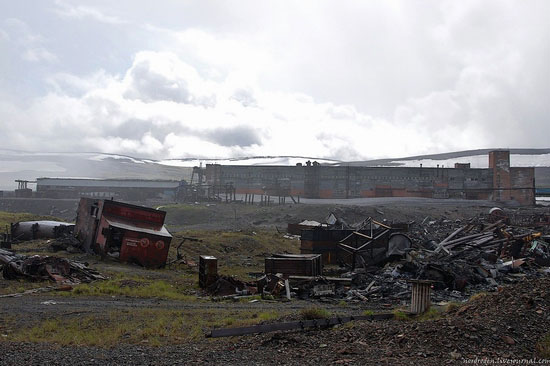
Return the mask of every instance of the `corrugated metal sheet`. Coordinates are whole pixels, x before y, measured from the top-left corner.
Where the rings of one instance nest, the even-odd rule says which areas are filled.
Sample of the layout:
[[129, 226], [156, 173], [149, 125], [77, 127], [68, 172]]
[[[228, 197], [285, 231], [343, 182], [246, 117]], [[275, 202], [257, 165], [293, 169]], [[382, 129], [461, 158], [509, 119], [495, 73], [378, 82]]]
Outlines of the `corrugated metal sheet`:
[[141, 227], [139, 226], [121, 222], [116, 221], [107, 217], [106, 220], [109, 225], [120, 229], [129, 230], [142, 233], [165, 237], [172, 238], [172, 236], [164, 226], [157, 230], [157, 229]]

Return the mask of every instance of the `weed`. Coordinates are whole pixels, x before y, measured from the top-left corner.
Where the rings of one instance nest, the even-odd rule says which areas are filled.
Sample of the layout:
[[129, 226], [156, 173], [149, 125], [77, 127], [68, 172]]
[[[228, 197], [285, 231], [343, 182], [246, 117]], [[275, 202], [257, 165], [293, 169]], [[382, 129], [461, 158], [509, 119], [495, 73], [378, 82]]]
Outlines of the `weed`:
[[448, 313], [457, 310], [459, 307], [460, 309], [461, 304], [456, 302], [450, 302], [445, 306], [445, 310], [444, 311]]
[[119, 296], [124, 296], [142, 298], [160, 298], [173, 300], [192, 301], [197, 301], [196, 296], [187, 295], [183, 294], [181, 289], [163, 280], [158, 280], [152, 281], [143, 279], [133, 280], [131, 285], [128, 287], [128, 280], [118, 278], [109, 280], [96, 282], [89, 284], [83, 284], [76, 286], [71, 293], [75, 295], [96, 296], [112, 295]]
[[441, 317], [441, 312], [439, 311], [435, 308], [432, 307], [423, 313], [418, 315], [415, 319], [419, 321], [424, 321], [428, 320], [437, 319]]
[[122, 343], [132, 344], [145, 343], [150, 346], [158, 346], [172, 344], [179, 344], [196, 340], [204, 337], [204, 331], [212, 328], [232, 326], [234, 327], [251, 325], [278, 318], [279, 314], [273, 311], [260, 313], [248, 311], [217, 309], [201, 309], [180, 311], [160, 309], [140, 309], [129, 311], [115, 311], [105, 314], [80, 317], [58, 318], [45, 320], [33, 326], [16, 329], [0, 340], [22, 342], [48, 342], [63, 345], [79, 345], [109, 347]]
[[346, 329], [353, 329], [356, 325], [356, 323], [354, 322], [346, 322], [348, 323], [344, 323], [341, 327], [341, 328]]
[[394, 319], [402, 321], [409, 320], [410, 318], [407, 313], [406, 314], [403, 310], [397, 309], [396, 309], [393, 311]]
[[486, 292], [480, 292], [473, 295], [469, 298], [469, 301], [475, 301], [484, 297], [488, 295], [488, 293]]
[[274, 311], [269, 311], [271, 312], [263, 312], [259, 314], [257, 318], [261, 321], [267, 321], [276, 319], [280, 316], [278, 312]]
[[27, 213], [15, 213], [0, 211], [0, 232], [4, 232], [6, 228], [9, 228], [9, 224], [18, 222], [23, 221], [48, 220], [57, 221], [65, 221], [58, 218], [50, 216], [38, 215]]
[[362, 313], [362, 315], [367, 316], [369, 316], [374, 315], [374, 311], [372, 310], [364, 310]]
[[300, 312], [301, 318], [307, 320], [328, 318], [331, 314], [329, 311], [323, 308], [314, 306], [313, 307], [309, 307], [301, 310]]
[[262, 298], [262, 296], [260, 295], [252, 295], [254, 296], [250, 296], [239, 298], [239, 302], [243, 303], [247, 303], [254, 300], [261, 300]]

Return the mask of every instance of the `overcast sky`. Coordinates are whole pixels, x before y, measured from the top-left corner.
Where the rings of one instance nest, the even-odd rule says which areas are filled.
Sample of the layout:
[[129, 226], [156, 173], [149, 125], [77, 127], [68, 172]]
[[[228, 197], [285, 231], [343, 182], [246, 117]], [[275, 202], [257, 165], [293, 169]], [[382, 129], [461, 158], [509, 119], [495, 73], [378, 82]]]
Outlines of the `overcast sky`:
[[122, 0], [70, 1], [0, 0], [0, 128], [2, 148], [51, 152], [94, 151], [154, 158], [296, 155], [345, 160], [358, 160], [493, 147], [547, 147], [550, 128], [550, 0], [480, 1], [317, 1], [161, 1]]

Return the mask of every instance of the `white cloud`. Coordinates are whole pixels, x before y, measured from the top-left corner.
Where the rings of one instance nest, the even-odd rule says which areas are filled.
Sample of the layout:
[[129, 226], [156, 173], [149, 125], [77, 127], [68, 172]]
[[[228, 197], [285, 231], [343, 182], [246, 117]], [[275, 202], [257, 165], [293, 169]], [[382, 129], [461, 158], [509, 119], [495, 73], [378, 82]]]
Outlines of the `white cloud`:
[[27, 61], [34, 62], [44, 61], [49, 62], [54, 62], [58, 60], [58, 57], [54, 54], [43, 47], [37, 47], [35, 48], [27, 48], [22, 55], [22, 58]]
[[117, 25], [124, 24], [128, 22], [118, 17], [105, 14], [96, 8], [85, 6], [80, 5], [74, 6], [63, 1], [57, 0], [55, 3], [57, 7], [53, 11], [60, 16], [67, 18], [80, 19], [78, 20], [89, 18], [102, 23]]
[[11, 43], [20, 54], [22, 59], [29, 62], [40, 62], [44, 61], [49, 63], [58, 61], [58, 57], [44, 46], [47, 42], [43, 36], [37, 33], [32, 31], [30, 27], [26, 23], [19, 19], [15, 18], [9, 18], [3, 21], [5, 29], [0, 29], [0, 37]]
[[432, 122], [456, 113], [458, 121], [461, 116], [452, 95], [446, 93], [436, 94], [409, 103], [398, 110], [395, 121], [377, 119], [358, 112], [354, 107], [315, 102], [311, 97], [302, 94], [273, 92], [248, 88], [245, 99], [234, 97], [243, 93], [239, 85], [233, 85], [231, 76], [219, 81], [204, 79], [195, 69], [173, 54], [148, 51], [136, 54], [132, 65], [122, 77], [110, 76], [92, 77], [76, 83], [74, 78], [62, 77], [79, 87], [90, 86], [91, 80], [98, 80], [96, 85], [80, 96], [61, 94], [61, 88], [37, 100], [29, 110], [16, 112], [8, 122], [27, 132], [28, 136], [12, 139], [17, 146], [32, 150], [35, 145], [44, 149], [89, 150], [157, 158], [250, 156], [255, 155], [302, 155], [351, 160], [411, 153], [417, 151], [420, 144], [425, 152], [474, 141], [479, 130], [463, 130], [458, 127], [449, 134], [449, 125], [440, 126]]

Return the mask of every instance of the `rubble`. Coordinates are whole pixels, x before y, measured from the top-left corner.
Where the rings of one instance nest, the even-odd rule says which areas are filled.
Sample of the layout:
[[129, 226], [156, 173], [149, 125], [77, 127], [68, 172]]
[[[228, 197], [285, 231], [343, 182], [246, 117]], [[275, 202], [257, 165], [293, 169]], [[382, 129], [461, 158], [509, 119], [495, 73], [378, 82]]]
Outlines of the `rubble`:
[[247, 283], [230, 276], [226, 276], [222, 275], [217, 277], [216, 281], [206, 288], [208, 293], [214, 296], [219, 296], [246, 295], [252, 295], [257, 292], [257, 288], [255, 284], [251, 283]]
[[[345, 264], [352, 270], [341, 275], [351, 279], [351, 287], [337, 283], [333, 286], [320, 286], [314, 291], [315, 281], [304, 281], [293, 286], [300, 297], [334, 296], [351, 301], [397, 302], [404, 302], [410, 298], [410, 279], [432, 281], [433, 292], [431, 297], [436, 301], [463, 300], [478, 291], [493, 291], [503, 284], [513, 283], [524, 277], [530, 278], [543, 276], [548, 270], [544, 268], [550, 265], [550, 243], [546, 241], [550, 238], [544, 230], [549, 230], [550, 226], [540, 226], [545, 221], [539, 216], [530, 219], [534, 226], [528, 227], [526, 219], [520, 220], [521, 225], [514, 225], [518, 220], [518, 215], [509, 215], [502, 210], [493, 208], [488, 215], [479, 215], [466, 221], [456, 220], [431, 220], [429, 216], [417, 224], [412, 222], [400, 227], [409, 230], [407, 234], [396, 232], [400, 226], [379, 222], [369, 218], [358, 224], [346, 226], [356, 228], [339, 241], [338, 247], [348, 255], [347, 259], [341, 252], [337, 253], [341, 265]], [[323, 232], [322, 238], [342, 237], [341, 227], [337, 229], [312, 229], [318, 233], [313, 235], [303, 231], [302, 236], [306, 241]], [[318, 244], [311, 249], [325, 255], [326, 249]]]
[[32, 281], [38, 281], [49, 280], [57, 282], [59, 284], [66, 284], [70, 285], [80, 283], [106, 279], [102, 275], [87, 266], [87, 264], [63, 258], [51, 256], [27, 256], [13, 253], [6, 250], [0, 249], [0, 263], [2, 266], [2, 273], [4, 278], [9, 280], [18, 279], [24, 279]]
[[50, 250], [54, 252], [62, 251], [66, 251], [70, 253], [82, 253], [81, 245], [80, 241], [75, 237], [71, 234], [65, 234], [59, 237], [52, 239], [47, 242]]

